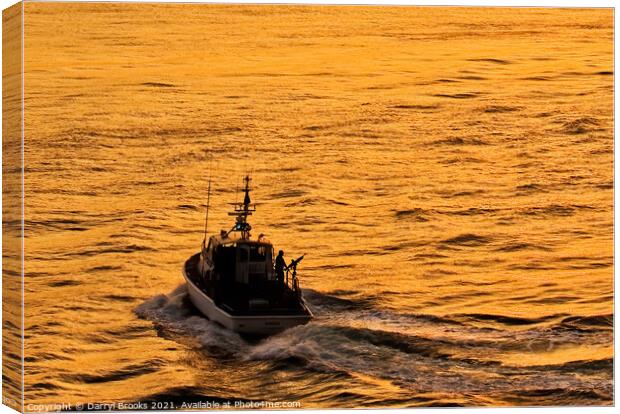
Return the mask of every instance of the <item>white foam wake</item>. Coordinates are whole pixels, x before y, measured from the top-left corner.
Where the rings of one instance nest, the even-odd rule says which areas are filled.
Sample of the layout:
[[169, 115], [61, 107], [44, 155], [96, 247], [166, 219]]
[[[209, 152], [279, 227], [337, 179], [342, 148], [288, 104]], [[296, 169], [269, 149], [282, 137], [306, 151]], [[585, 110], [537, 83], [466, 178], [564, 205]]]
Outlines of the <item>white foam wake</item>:
[[215, 352], [233, 355], [241, 353], [247, 344], [238, 334], [226, 329], [202, 316], [196, 314], [189, 301], [186, 285], [182, 284], [167, 295], [158, 295], [146, 301], [134, 309], [137, 316], [144, 319], [150, 320], [167, 334], [178, 340]]

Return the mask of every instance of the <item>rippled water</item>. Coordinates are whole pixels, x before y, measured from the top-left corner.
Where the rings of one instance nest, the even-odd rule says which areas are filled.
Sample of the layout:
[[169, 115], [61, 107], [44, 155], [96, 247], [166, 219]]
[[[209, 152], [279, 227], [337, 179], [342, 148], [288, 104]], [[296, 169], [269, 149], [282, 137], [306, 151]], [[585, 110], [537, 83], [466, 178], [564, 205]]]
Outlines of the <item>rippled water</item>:
[[[613, 400], [613, 10], [471, 8], [240, 6], [26, 3], [25, 107], [26, 211], [26, 398], [29, 403], [148, 401], [300, 401], [303, 407], [610, 404]], [[188, 302], [180, 268], [201, 242], [208, 173], [214, 174], [210, 231], [231, 227], [226, 214], [242, 174], [252, 172], [258, 210], [251, 223], [291, 257], [307, 253], [300, 269], [301, 284], [316, 318], [312, 323], [260, 341], [244, 339], [200, 317]]]

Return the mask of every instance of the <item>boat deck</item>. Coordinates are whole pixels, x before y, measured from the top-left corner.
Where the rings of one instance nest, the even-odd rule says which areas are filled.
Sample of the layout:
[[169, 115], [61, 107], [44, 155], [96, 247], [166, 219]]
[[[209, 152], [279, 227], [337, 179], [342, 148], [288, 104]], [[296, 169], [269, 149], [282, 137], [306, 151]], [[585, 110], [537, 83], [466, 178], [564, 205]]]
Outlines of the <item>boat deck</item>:
[[[246, 285], [234, 282], [224, 287], [220, 285], [216, 288], [215, 284], [209, 283], [202, 278], [198, 270], [198, 266], [200, 254], [198, 252], [185, 262], [185, 271], [188, 278], [193, 284], [214, 301], [217, 306], [231, 315], [235, 316], [300, 315], [310, 315], [301, 298], [290, 287], [275, 281], [264, 282], [259, 285]], [[258, 307], [250, 307], [250, 299], [262, 299], [266, 306]]]

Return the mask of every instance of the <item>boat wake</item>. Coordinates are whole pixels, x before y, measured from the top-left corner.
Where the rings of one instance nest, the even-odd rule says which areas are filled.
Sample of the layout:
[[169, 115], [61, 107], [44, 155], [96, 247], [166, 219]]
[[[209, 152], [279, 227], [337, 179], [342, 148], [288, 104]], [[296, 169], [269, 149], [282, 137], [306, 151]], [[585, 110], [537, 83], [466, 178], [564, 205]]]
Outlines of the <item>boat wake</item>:
[[[516, 324], [510, 319], [485, 317], [478, 315], [457, 315], [450, 317], [404, 314], [371, 308], [368, 304], [310, 290], [304, 293], [317, 317], [309, 323], [260, 340], [247, 339], [199, 315], [189, 301], [185, 284], [166, 295], [158, 295], [138, 306], [134, 311], [138, 316], [152, 321], [161, 335], [215, 356], [232, 359], [245, 364], [257, 363], [275, 372], [286, 370], [301, 370], [307, 375], [326, 374], [346, 377], [353, 381], [387, 382], [405, 395], [413, 390], [417, 393], [477, 393], [496, 396], [499, 403], [519, 399], [519, 389], [525, 400], [538, 392], [547, 402], [553, 399], [553, 388], [560, 382], [567, 384], [567, 389], [592, 390], [592, 400], [611, 400], [613, 393], [608, 384], [613, 360], [603, 357], [584, 360], [558, 360], [557, 352], [569, 349], [578, 349], [586, 343], [593, 346], [610, 342], [610, 317], [578, 318], [580, 323], [569, 324], [576, 318], [559, 315], [542, 320], [520, 321]], [[583, 403], [589, 394], [578, 393], [574, 403]], [[475, 326], [492, 318], [495, 325], [491, 327]], [[589, 320], [593, 321], [588, 331], [582, 325]]]
[[182, 284], [167, 295], [158, 295], [146, 301], [133, 310], [138, 317], [152, 321], [160, 334], [167, 338], [186, 344], [195, 348], [202, 348], [210, 353], [222, 356], [232, 356], [240, 353], [244, 347], [245, 343], [239, 335], [204, 317], [195, 309], [189, 300], [186, 284]]

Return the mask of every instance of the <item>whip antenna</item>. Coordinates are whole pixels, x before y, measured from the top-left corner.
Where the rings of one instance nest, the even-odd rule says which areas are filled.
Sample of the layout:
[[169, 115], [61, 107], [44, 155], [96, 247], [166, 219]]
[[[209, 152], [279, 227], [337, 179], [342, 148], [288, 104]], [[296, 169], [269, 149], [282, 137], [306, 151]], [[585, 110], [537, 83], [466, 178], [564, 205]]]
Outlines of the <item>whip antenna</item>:
[[206, 242], [208, 224], [208, 220], [210, 203], [210, 194], [211, 182], [211, 178], [209, 178], [208, 190], [207, 205], [205, 219], [204, 235], [204, 239]]
[[212, 175], [212, 171], [210, 167], [208, 189], [207, 203], [205, 217], [204, 237], [203, 241], [206, 243], [207, 232], [208, 226], [208, 220], [210, 204], [210, 195], [211, 187]]

